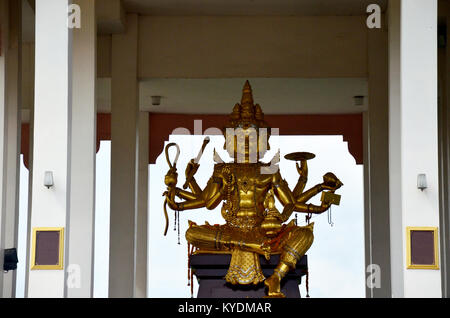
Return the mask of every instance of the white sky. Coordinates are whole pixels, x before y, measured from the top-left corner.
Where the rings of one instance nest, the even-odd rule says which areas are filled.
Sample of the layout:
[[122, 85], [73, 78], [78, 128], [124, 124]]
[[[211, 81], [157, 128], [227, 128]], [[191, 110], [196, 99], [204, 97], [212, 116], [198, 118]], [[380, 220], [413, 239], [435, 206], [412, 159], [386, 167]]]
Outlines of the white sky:
[[[328, 224], [327, 213], [313, 217], [315, 240], [307, 254], [310, 274], [309, 284], [311, 297], [365, 297], [364, 234], [363, 179], [362, 165], [356, 165], [355, 161], [348, 151], [348, 146], [341, 136], [274, 136], [270, 138], [271, 150], [262, 161], [269, 161], [280, 148], [281, 152], [280, 170], [282, 175], [293, 189], [299, 177], [294, 163], [284, 159], [284, 155], [291, 152], [306, 151], [316, 153], [316, 158], [308, 162], [309, 168], [309, 179], [306, 189], [322, 181], [322, 176], [327, 172], [334, 172], [345, 185], [336, 192], [342, 195], [341, 206], [331, 208], [333, 225]], [[169, 168], [163, 154], [158, 157], [156, 164], [149, 165], [149, 233], [148, 256], [149, 260], [148, 293], [149, 297], [190, 297], [190, 289], [187, 285], [187, 245], [184, 237], [188, 219], [203, 225], [206, 220], [212, 224], [224, 224], [219, 207], [212, 211], [203, 209], [180, 212], [181, 236], [181, 245], [177, 245], [177, 233], [173, 231], [174, 213], [169, 209], [170, 224], [167, 237], [163, 236], [164, 225], [163, 206], [164, 198], [161, 194], [165, 191], [164, 176]], [[110, 141], [103, 141], [97, 155], [96, 180], [96, 218], [94, 280], [94, 297], [107, 297], [109, 257], [110, 150]], [[177, 142], [182, 149], [178, 163], [178, 187], [184, 183], [184, 170], [188, 161], [196, 156], [205, 136], [193, 136], [179, 135], [170, 137], [170, 142]], [[200, 162], [201, 166], [196, 176], [199, 185], [203, 188], [213, 172], [212, 156], [214, 147], [224, 161], [231, 161], [228, 155], [223, 149], [224, 138], [220, 136], [210, 136], [211, 140]], [[21, 171], [21, 197], [20, 204], [19, 237], [26, 237], [26, 217], [28, 185], [28, 172], [23, 165]], [[19, 241], [19, 257], [17, 287], [17, 297], [24, 297], [25, 263], [25, 239]], [[305, 225], [304, 214], [298, 214], [299, 225]], [[306, 295], [304, 279], [300, 288], [302, 296]], [[320, 195], [310, 201], [320, 205]], [[281, 204], [277, 203], [278, 209], [282, 210]], [[195, 284], [195, 293], [199, 285]]]
[[20, 157], [20, 187], [19, 192], [20, 190], [19, 213], [19, 226], [18, 245], [17, 249], [19, 264], [18, 262], [17, 266], [16, 298], [23, 298], [25, 289], [26, 257], [26, 249], [27, 227], [28, 198], [29, 178], [29, 173], [23, 162], [23, 154]]

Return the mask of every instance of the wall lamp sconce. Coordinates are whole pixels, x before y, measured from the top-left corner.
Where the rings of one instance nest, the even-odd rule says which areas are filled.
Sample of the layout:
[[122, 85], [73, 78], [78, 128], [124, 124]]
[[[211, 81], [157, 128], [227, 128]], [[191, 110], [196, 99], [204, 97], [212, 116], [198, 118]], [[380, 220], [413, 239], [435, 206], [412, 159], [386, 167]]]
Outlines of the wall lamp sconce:
[[51, 171], [46, 171], [44, 175], [44, 186], [48, 188], [49, 189], [54, 185], [53, 176], [53, 172]]
[[421, 190], [422, 191], [426, 189], [427, 187], [427, 183], [426, 174], [418, 174], [417, 179], [417, 188]]
[[159, 106], [161, 103], [161, 98], [163, 97], [159, 96], [151, 96], [152, 104], [154, 106]]
[[353, 97], [354, 101], [354, 105], [357, 106], [363, 106], [364, 104], [364, 96], [358, 95]]

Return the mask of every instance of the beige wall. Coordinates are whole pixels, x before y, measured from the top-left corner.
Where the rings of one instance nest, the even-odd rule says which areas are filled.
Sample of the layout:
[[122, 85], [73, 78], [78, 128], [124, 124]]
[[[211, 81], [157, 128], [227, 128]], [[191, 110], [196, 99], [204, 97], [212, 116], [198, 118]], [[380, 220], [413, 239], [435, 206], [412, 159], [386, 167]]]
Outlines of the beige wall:
[[333, 17], [170, 17], [141, 16], [139, 20], [139, 78], [151, 77], [156, 78], [209, 78], [244, 77], [367, 77], [367, 28], [365, 24], [365, 17], [355, 16]]
[[[367, 77], [367, 29], [365, 25], [365, 17], [355, 16], [325, 17], [169, 17], [140, 16], [138, 66], [139, 78], [215, 78], [238, 77], [302, 77], [306, 78], [335, 77]], [[111, 35], [99, 35], [97, 42], [97, 77], [102, 78], [111, 78]], [[26, 65], [34, 52], [34, 43], [27, 43], [24, 48], [24, 81], [32, 77], [33, 64]], [[24, 89], [24, 108], [28, 108], [32, 101], [32, 91]]]

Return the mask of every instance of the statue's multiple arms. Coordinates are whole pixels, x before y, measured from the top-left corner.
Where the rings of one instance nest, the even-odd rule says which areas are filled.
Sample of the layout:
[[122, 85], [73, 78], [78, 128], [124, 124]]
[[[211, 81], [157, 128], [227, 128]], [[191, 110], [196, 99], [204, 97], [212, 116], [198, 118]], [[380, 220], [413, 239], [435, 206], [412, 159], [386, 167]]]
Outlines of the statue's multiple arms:
[[195, 163], [193, 159], [188, 163], [188, 164], [185, 171], [186, 179], [190, 175], [192, 176], [188, 182], [189, 191], [184, 190], [177, 187], [175, 189], [175, 195], [180, 198], [186, 200], [195, 200], [201, 198], [203, 192], [202, 190], [195, 179], [194, 176], [198, 169], [200, 165], [197, 163]]
[[[325, 212], [331, 204], [322, 202], [321, 206], [305, 203], [319, 193], [325, 190], [330, 190], [332, 193], [343, 185], [334, 174], [328, 173], [324, 176], [324, 182], [315, 186], [303, 193], [307, 180], [308, 169], [306, 160], [303, 160], [300, 167], [297, 164], [297, 168], [300, 175], [299, 180], [293, 192], [291, 191], [286, 181], [280, 176], [279, 170], [273, 177], [272, 182], [277, 197], [284, 207], [281, 217], [282, 221], [286, 221], [294, 211], [299, 212], [318, 214]], [[174, 201], [174, 197], [168, 197], [168, 204], [172, 209], [180, 211], [205, 207], [208, 209], [214, 209], [223, 199], [223, 193], [226, 186], [227, 178], [222, 175], [217, 168], [203, 191], [199, 186], [193, 176], [188, 183], [190, 191], [186, 191], [176, 187], [174, 190], [177, 197], [186, 200], [178, 203]], [[186, 176], [195, 174], [198, 169], [199, 165], [191, 160], [186, 169]]]
[[278, 171], [274, 176], [272, 181], [275, 189], [275, 193], [278, 199], [283, 205], [284, 209], [281, 215], [281, 219], [283, 222], [287, 221], [294, 211], [299, 212], [318, 214], [325, 212], [331, 205], [327, 203], [322, 203], [320, 206], [312, 204], [304, 203], [324, 189], [329, 189], [330, 187], [323, 184], [319, 184], [298, 197], [303, 199], [300, 201], [295, 197], [293, 192], [290, 189], [287, 183], [281, 176]]
[[324, 182], [316, 185], [308, 190], [304, 191], [308, 178], [308, 171], [307, 160], [301, 160], [301, 166], [296, 162], [296, 167], [299, 174], [299, 178], [297, 183], [292, 193], [294, 197], [297, 204], [304, 203], [308, 201], [313, 197], [319, 193], [325, 190], [330, 190], [330, 192], [333, 192], [343, 185], [335, 175], [331, 173], [327, 173], [324, 177]]
[[[213, 209], [222, 201], [222, 193], [223, 185], [222, 178], [214, 173], [213, 177], [208, 182], [205, 189], [201, 190], [193, 176], [188, 184], [191, 192], [183, 190], [179, 188], [175, 188], [175, 195], [180, 198], [186, 200], [178, 203], [173, 200], [168, 199], [168, 204], [171, 209], [179, 211], [202, 208]], [[191, 160], [186, 170], [186, 175], [188, 175], [190, 169], [195, 169], [195, 173], [198, 168]]]

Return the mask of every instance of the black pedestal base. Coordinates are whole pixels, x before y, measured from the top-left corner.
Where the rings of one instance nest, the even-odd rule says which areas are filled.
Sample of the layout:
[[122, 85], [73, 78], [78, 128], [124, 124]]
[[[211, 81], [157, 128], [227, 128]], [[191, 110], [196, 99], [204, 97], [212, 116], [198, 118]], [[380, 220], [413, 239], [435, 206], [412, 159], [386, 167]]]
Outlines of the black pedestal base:
[[[256, 285], [232, 285], [223, 280], [226, 274], [231, 260], [231, 255], [200, 254], [191, 256], [191, 268], [198, 281], [199, 285], [198, 298], [261, 298], [266, 296], [266, 289], [263, 283]], [[287, 298], [300, 298], [299, 286], [302, 278], [307, 272], [307, 256], [305, 255], [297, 264], [296, 269], [292, 271], [283, 279], [281, 287], [282, 291]], [[279, 259], [279, 255], [275, 255], [268, 261], [261, 255], [260, 261], [263, 274], [267, 277], [273, 274], [274, 268], [278, 265]]]

